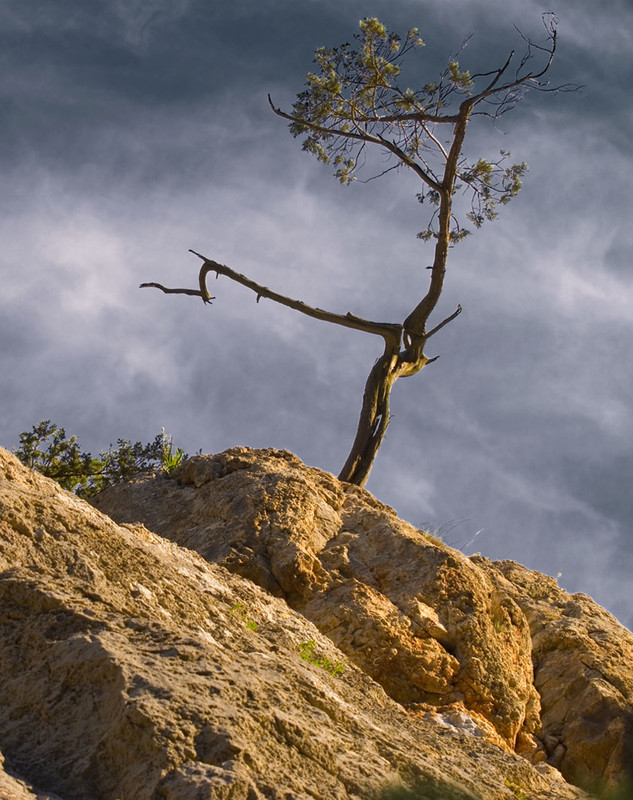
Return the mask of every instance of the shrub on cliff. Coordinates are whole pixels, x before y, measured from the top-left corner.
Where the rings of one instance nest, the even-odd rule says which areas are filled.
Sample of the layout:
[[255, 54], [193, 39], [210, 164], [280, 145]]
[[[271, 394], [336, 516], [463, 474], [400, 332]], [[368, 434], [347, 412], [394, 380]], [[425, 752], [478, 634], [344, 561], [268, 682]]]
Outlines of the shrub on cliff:
[[168, 473], [189, 457], [183, 450], [175, 447], [171, 436], [162, 429], [152, 442], [145, 444], [118, 438], [116, 448], [111, 444], [107, 450], [101, 450], [97, 459], [88, 452], [82, 452], [75, 436], [67, 438], [65, 430], [49, 420], [42, 420], [29, 431], [20, 433], [20, 445], [14, 452], [22, 463], [59, 482], [62, 487], [81, 496], [91, 496], [111, 485], [145, 474], [159, 472]]

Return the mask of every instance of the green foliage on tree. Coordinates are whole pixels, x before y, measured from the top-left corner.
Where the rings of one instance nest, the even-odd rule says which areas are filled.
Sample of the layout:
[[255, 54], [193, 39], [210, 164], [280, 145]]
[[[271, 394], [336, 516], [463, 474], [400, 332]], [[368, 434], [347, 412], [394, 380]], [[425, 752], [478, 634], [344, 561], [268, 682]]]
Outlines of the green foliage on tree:
[[65, 430], [48, 420], [44, 420], [33, 426], [32, 431], [19, 434], [20, 446], [15, 450], [15, 454], [23, 464], [57, 481], [63, 488], [85, 497], [94, 495], [113, 484], [151, 473], [169, 473], [189, 457], [182, 449], [175, 448], [171, 437], [163, 429], [152, 442], [145, 444], [118, 438], [116, 447], [110, 445], [108, 449], [100, 451], [99, 457], [95, 458], [88, 452], [82, 452], [75, 436], [67, 438]]
[[[384, 172], [405, 167], [413, 170], [427, 186], [418, 196], [420, 202], [427, 200], [439, 209], [419, 237], [428, 241], [441, 235], [436, 224], [442, 197], [442, 186], [451, 143], [439, 130], [442, 124], [456, 125], [463, 102], [471, 109], [482, 99], [492, 98], [492, 109], [485, 112], [496, 117], [508, 110], [519, 98], [518, 86], [496, 87], [491, 79], [476, 96], [478, 79], [500, 77], [503, 68], [488, 73], [472, 75], [453, 58], [436, 79], [415, 90], [398, 84], [403, 61], [413, 50], [425, 46], [417, 28], [410, 29], [403, 41], [375, 18], [360, 20], [359, 48], [355, 49], [348, 43], [336, 48], [319, 48], [314, 52], [318, 71], [308, 73], [305, 90], [299, 94], [290, 114], [280, 114], [291, 120], [290, 131], [295, 136], [305, 135], [302, 147], [322, 162], [335, 166], [335, 175], [343, 185], [356, 180], [356, 169], [366, 166], [366, 145], [376, 145], [387, 151], [392, 163]], [[464, 216], [476, 227], [497, 217], [496, 204], [506, 204], [521, 189], [521, 179], [528, 168], [524, 162], [507, 166], [508, 151], [500, 151], [500, 157], [492, 160], [482, 157], [473, 161], [459, 152], [452, 178], [451, 195], [466, 191], [470, 196], [471, 207]], [[454, 215], [449, 233], [450, 242], [458, 242], [471, 232]], [[497, 96], [500, 87], [505, 89], [504, 96]]]

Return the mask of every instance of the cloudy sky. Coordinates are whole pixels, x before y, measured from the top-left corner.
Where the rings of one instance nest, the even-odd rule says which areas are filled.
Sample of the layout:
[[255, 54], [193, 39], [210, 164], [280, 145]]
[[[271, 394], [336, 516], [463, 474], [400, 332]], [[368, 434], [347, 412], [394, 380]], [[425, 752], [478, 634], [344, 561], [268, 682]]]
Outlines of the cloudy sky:
[[[196, 287], [199, 261], [187, 252], [190, 247], [278, 291], [332, 311], [401, 323], [425, 290], [432, 248], [415, 238], [426, 223], [413, 177], [400, 173], [345, 188], [305, 152], [267, 105], [266, 94], [288, 109], [312, 65], [314, 47], [349, 41], [363, 16], [377, 16], [395, 31], [417, 26], [426, 43], [410, 73], [422, 85], [435, 78], [468, 34], [475, 33], [459, 60], [472, 71], [492, 69], [520, 42], [513, 25], [532, 37], [542, 34], [540, 16], [552, 7], [537, 0], [238, 0], [5, 0], [0, 7], [1, 102], [0, 193], [0, 443], [10, 448], [40, 419], [52, 419], [94, 453], [120, 437], [149, 442], [164, 426], [187, 451], [217, 452], [234, 445], [288, 448], [309, 464], [337, 473], [353, 440], [365, 379], [381, 347], [376, 338], [302, 317], [221, 278], [211, 283], [214, 304], [137, 287], [142, 281]], [[432, 340], [426, 354], [442, 356], [416, 376], [398, 381], [392, 395], [392, 422], [367, 488], [416, 526], [437, 529], [449, 544], [494, 558], [510, 558], [559, 578], [563, 588], [588, 593], [633, 628], [630, 577], [633, 567], [633, 304], [631, 186], [633, 8], [627, 0], [558, 0], [559, 49], [550, 80], [585, 85], [578, 94], [531, 94], [496, 128], [481, 118], [470, 125], [469, 153], [493, 157], [502, 147], [531, 166], [522, 191], [497, 220], [452, 250], [438, 320], [462, 303], [464, 313]]]

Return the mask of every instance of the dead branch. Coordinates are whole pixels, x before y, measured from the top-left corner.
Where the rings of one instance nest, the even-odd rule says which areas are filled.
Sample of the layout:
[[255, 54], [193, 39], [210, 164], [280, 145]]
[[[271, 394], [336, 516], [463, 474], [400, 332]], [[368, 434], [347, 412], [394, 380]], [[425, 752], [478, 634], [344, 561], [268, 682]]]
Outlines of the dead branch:
[[204, 262], [199, 273], [199, 289], [168, 288], [154, 282], [140, 284], [141, 288], [152, 287], [171, 294], [183, 294], [201, 297], [206, 304], [214, 299], [210, 294], [206, 285], [206, 278], [209, 273], [214, 272], [218, 275], [223, 275], [253, 291], [257, 297], [257, 301], [263, 297], [317, 319], [346, 327], [381, 336], [390, 349], [398, 349], [402, 334], [402, 325], [391, 323], [379, 323], [364, 319], [349, 312], [345, 315], [329, 312], [309, 305], [273, 291], [267, 287], [261, 285], [227, 266], [214, 261], [190, 249], [190, 251]]

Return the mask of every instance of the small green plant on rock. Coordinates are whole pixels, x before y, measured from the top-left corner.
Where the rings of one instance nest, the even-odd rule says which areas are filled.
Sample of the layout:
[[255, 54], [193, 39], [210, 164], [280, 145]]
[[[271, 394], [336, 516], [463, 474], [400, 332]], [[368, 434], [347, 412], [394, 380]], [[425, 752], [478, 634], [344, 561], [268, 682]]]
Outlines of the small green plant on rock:
[[176, 468], [182, 464], [188, 457], [184, 450], [179, 448], [174, 448], [173, 442], [171, 434], [166, 434], [164, 426], [161, 430], [161, 463], [163, 472], [170, 474]]
[[243, 620], [245, 624], [248, 629], [253, 631], [257, 631], [258, 627], [257, 623], [255, 621], [248, 619], [248, 614], [247, 609], [244, 603], [238, 601], [231, 609], [232, 612], [237, 615]]
[[524, 790], [514, 783], [506, 779], [505, 782], [505, 786], [510, 789], [517, 799], [518, 800], [529, 800], [528, 796]]
[[511, 624], [509, 619], [504, 615], [500, 615], [498, 616], [493, 616], [493, 627], [497, 633], [503, 633], [511, 628]]
[[344, 671], [344, 665], [339, 662], [333, 662], [326, 657], [317, 655], [315, 651], [316, 642], [312, 639], [300, 643], [299, 648], [299, 652], [302, 659], [319, 667], [327, 671], [335, 677], [342, 675]]
[[535, 600], [542, 600], [547, 598], [549, 594], [549, 587], [542, 581], [534, 581], [524, 588], [529, 597]]

